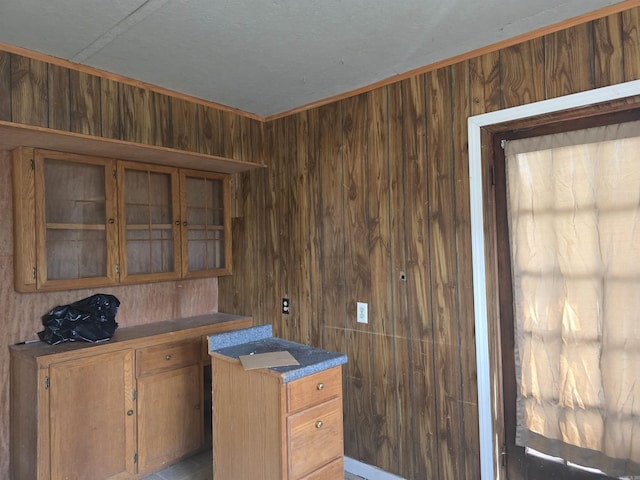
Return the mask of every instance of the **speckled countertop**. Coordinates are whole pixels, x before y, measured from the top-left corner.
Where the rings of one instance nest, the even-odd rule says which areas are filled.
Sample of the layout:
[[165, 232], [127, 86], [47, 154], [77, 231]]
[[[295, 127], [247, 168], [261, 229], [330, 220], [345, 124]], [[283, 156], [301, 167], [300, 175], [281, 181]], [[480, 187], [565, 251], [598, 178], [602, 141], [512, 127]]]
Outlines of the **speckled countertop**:
[[284, 383], [336, 366], [346, 363], [348, 359], [346, 355], [286, 340], [272, 336], [272, 325], [267, 325], [260, 326], [237, 330], [225, 333], [209, 336], [209, 352], [237, 359], [242, 355], [256, 354], [279, 351], [287, 351], [298, 361], [299, 365], [276, 367], [272, 367], [268, 369], [279, 373]]

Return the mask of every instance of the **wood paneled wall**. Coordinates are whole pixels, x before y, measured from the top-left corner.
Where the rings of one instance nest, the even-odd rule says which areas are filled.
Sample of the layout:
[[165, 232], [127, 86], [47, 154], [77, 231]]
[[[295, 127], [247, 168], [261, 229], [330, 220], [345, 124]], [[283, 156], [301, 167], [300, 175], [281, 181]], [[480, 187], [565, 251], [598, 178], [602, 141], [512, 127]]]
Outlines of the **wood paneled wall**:
[[[165, 283], [105, 289], [122, 300], [117, 321], [129, 325], [216, 310], [253, 315], [257, 323], [272, 323], [278, 336], [348, 353], [349, 361], [345, 369], [345, 454], [410, 479], [479, 479], [479, 457], [467, 159], [467, 120], [468, 116], [633, 79], [640, 78], [640, 9], [633, 9], [377, 89], [364, 94], [266, 123], [133, 86], [14, 54], [0, 52], [0, 119], [94, 135], [209, 153], [267, 164], [269, 169], [250, 171], [235, 178], [233, 233], [234, 275], [220, 279]], [[13, 291], [10, 162], [4, 151], [0, 155], [0, 345], [0, 478], [8, 478], [8, 345], [32, 336], [40, 327], [40, 316], [52, 307], [95, 292], [83, 291], [23, 295]], [[357, 300], [369, 303], [369, 324], [357, 324], [355, 318]], [[282, 316], [279, 304], [284, 297], [291, 299], [292, 314]]]
[[[234, 114], [213, 109], [117, 82], [25, 57], [0, 51], [0, 119], [68, 131], [244, 159], [259, 157], [259, 151], [247, 148], [246, 138], [254, 121]], [[0, 279], [0, 415], [0, 478], [9, 479], [9, 345], [34, 337], [34, 333], [42, 329], [41, 316], [57, 305], [69, 303], [98, 292], [94, 290], [76, 290], [67, 292], [19, 294], [13, 290], [13, 246], [11, 164], [9, 152], [0, 151]], [[203, 279], [99, 289], [99, 291], [116, 295], [121, 302], [117, 317], [120, 327], [218, 311], [218, 282], [216, 278]]]
[[[269, 122], [260, 132], [268, 171], [242, 174], [242, 213], [234, 219], [235, 275], [219, 280], [220, 309], [253, 315], [261, 322], [273, 324], [277, 335], [347, 353], [350, 359], [345, 369], [345, 449], [349, 456], [411, 479], [475, 480], [480, 477], [471, 258], [467, 142], [467, 120], [469, 116], [640, 78], [640, 10], [633, 9], [449, 66], [325, 106]], [[369, 303], [369, 324], [356, 323], [357, 301]], [[291, 315], [280, 314], [280, 300], [291, 299]]]

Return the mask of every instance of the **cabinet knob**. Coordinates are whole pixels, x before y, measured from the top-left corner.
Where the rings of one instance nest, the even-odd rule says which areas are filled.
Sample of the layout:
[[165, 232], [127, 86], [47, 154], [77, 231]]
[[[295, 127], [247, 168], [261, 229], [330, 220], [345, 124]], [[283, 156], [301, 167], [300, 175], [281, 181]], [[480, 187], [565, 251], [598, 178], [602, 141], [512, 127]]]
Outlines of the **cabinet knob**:
[[183, 227], [184, 225], [186, 227], [188, 224], [187, 220], [186, 222], [185, 220], [183, 223]]
[[319, 390], [320, 391], [324, 389], [324, 383], [318, 383], [317, 386], [317, 390]]
[[134, 410], [128, 410], [127, 413], [128, 416], [132, 416], [134, 412], [132, 411]]
[[113, 218], [109, 218], [108, 221], [109, 224], [114, 224], [114, 220]]
[[176, 220], [175, 223], [175, 225], [179, 226], [181, 222], [178, 220]]
[[315, 425], [317, 429], [319, 429], [323, 427], [323, 422], [322, 420], [318, 420]]
[[165, 357], [165, 358], [167, 361], [171, 360], [172, 357], [171, 354], [167, 354]]

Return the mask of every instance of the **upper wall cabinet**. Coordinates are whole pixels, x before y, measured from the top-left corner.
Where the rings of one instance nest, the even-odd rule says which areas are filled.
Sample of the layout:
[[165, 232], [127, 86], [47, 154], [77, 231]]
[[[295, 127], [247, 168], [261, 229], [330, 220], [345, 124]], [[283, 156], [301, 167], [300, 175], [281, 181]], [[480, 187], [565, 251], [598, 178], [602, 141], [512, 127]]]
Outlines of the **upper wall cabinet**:
[[229, 176], [224, 174], [31, 148], [19, 147], [13, 151], [15, 276], [15, 290], [22, 292], [87, 288], [119, 284], [143, 283], [184, 278], [225, 275], [231, 273], [230, 201]]

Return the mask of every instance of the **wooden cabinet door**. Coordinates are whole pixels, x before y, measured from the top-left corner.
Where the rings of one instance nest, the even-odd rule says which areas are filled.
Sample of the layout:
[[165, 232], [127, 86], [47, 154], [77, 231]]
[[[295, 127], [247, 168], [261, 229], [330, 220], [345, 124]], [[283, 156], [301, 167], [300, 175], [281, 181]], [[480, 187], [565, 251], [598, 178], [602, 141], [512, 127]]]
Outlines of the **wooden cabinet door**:
[[168, 280], [180, 277], [180, 209], [178, 205], [178, 172], [176, 168], [138, 164], [131, 162], [118, 161], [118, 167], [120, 254], [120, 279], [122, 283]]
[[135, 473], [135, 410], [133, 396], [133, 355], [129, 349], [55, 364], [50, 367], [50, 448], [51, 478], [73, 480], [100, 479]]
[[202, 447], [204, 442], [203, 429], [204, 424], [202, 404], [203, 395], [202, 391], [203, 371], [199, 363], [198, 364], [143, 377], [138, 380], [138, 439], [139, 449], [138, 466], [141, 473], [153, 471], [162, 466], [196, 451]]
[[181, 170], [180, 177], [181, 214], [182, 222], [182, 277], [198, 277], [231, 274], [231, 238], [229, 177], [226, 175], [186, 170]]
[[35, 212], [37, 289], [59, 290], [69, 288], [87, 288], [117, 283], [117, 264], [118, 250], [117, 243], [115, 160], [42, 150], [35, 150]]

